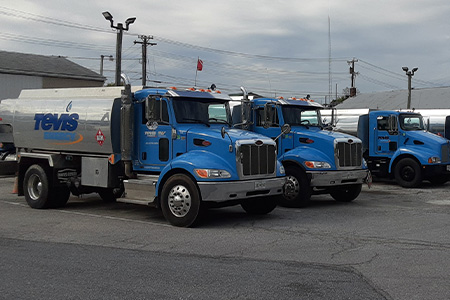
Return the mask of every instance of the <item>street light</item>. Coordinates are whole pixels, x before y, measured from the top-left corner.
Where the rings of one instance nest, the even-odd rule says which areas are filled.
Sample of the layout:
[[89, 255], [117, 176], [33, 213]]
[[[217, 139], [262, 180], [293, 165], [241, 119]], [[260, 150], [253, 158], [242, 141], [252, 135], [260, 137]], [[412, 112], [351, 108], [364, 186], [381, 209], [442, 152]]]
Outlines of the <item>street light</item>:
[[107, 11], [106, 11], [102, 13], [105, 19], [110, 22], [111, 29], [112, 28], [117, 29], [116, 55], [116, 68], [115, 81], [115, 85], [118, 86], [120, 85], [121, 73], [121, 58], [122, 46], [122, 42], [123, 30], [128, 31], [130, 25], [134, 23], [136, 19], [135, 17], [129, 18], [125, 21], [125, 28], [122, 23], [117, 23], [116, 27], [114, 25], [113, 16]]
[[405, 71], [405, 72], [408, 77], [408, 96], [407, 109], [410, 109], [411, 103], [411, 82], [413, 74], [419, 69], [416, 67], [411, 70], [410, 71], [408, 67], [402, 67], [402, 70]]

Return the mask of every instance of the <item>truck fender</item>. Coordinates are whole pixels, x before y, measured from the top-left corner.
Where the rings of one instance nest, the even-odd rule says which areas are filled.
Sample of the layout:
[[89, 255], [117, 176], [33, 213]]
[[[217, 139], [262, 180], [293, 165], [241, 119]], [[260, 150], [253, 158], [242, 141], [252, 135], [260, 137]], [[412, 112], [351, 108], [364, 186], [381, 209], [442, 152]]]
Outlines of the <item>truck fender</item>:
[[279, 160], [282, 162], [289, 161], [294, 161], [303, 166], [304, 161], [323, 161], [329, 163], [334, 170], [335, 168], [335, 162], [330, 160], [326, 154], [319, 150], [304, 146], [299, 146], [287, 152], [280, 156]]
[[419, 162], [420, 165], [427, 164], [429, 156], [430, 157], [431, 156], [429, 152], [423, 151], [424, 149], [422, 148], [414, 147], [411, 147], [407, 148], [401, 148], [396, 151], [392, 157], [390, 161], [389, 169], [389, 173], [392, 173], [393, 169], [393, 168], [397, 162], [401, 159], [405, 157], [410, 157], [414, 159]]
[[[160, 174], [156, 187], [156, 196], [158, 196], [165, 181], [172, 175], [179, 172], [187, 173], [196, 181], [200, 178], [195, 173], [194, 169], [214, 169], [227, 170], [232, 176], [227, 180], [239, 180], [238, 174], [232, 171], [234, 168], [227, 163], [222, 157], [214, 153], [202, 150], [194, 150], [177, 157], [164, 167]], [[203, 181], [207, 181], [209, 179], [202, 179]], [[174, 172], [173, 170], [178, 170]]]

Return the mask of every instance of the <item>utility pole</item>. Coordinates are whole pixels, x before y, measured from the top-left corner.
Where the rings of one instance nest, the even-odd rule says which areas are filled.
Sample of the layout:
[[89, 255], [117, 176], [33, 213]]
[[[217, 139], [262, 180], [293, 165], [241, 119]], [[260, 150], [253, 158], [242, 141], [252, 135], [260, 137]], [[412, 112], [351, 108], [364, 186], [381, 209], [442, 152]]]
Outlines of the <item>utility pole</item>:
[[411, 83], [413, 74], [419, 69], [416, 67], [409, 71], [409, 68], [407, 67], [402, 67], [402, 70], [405, 71], [405, 72], [408, 77], [408, 96], [407, 109], [410, 109], [411, 103], [411, 92], [412, 88]]
[[104, 58], [107, 57], [108, 57], [110, 61], [113, 61], [113, 56], [111, 55], [107, 56], [109, 55], [101, 55], [100, 71], [100, 75], [103, 76], [103, 68], [104, 70], [103, 66]]
[[146, 85], [146, 78], [147, 73], [146, 69], [147, 63], [147, 45], [153, 46], [158, 44], [157, 43], [153, 43], [147, 42], [151, 39], [153, 39], [153, 36], [139, 35], [138, 37], [143, 41], [134, 41], [134, 44], [142, 44], [142, 86], [145, 87]]
[[353, 58], [351, 61], [347, 61], [347, 62], [350, 66], [351, 81], [350, 96], [351, 97], [357, 96], [356, 95], [355, 79], [358, 72], [355, 72], [355, 62], [358, 62], [358, 59]]

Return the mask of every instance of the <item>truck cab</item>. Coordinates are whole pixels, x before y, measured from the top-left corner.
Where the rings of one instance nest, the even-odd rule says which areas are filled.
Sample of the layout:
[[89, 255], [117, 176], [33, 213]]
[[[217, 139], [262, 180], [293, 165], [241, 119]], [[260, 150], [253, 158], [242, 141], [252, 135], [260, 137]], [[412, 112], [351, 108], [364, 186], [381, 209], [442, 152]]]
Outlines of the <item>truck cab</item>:
[[56, 207], [65, 205], [71, 193], [75, 195], [96, 192], [106, 201], [116, 201], [160, 207], [166, 219], [173, 225], [187, 227], [196, 224], [201, 212], [207, 208], [240, 204], [248, 214], [267, 214], [277, 206], [276, 198], [282, 194], [285, 181], [284, 168], [277, 160], [276, 145], [273, 140], [257, 133], [232, 128], [228, 96], [217, 91], [192, 89], [158, 88], [133, 89], [127, 85], [123, 87], [34, 90], [23, 91], [19, 99], [3, 100], [0, 109], [0, 113], [5, 116], [0, 122], [0, 127], [11, 126], [15, 145], [19, 157], [18, 168], [19, 195], [24, 195], [29, 205], [34, 208]]
[[449, 140], [429, 132], [425, 128], [422, 114], [412, 112], [388, 111], [372, 111], [359, 117], [358, 126], [358, 136], [363, 142], [364, 156], [371, 171], [379, 177], [392, 177], [403, 187], [419, 187], [424, 179], [434, 184], [442, 184], [448, 181], [450, 173], [450, 147]]
[[[236, 126], [243, 126], [249, 130], [273, 138], [280, 135], [282, 137], [277, 140], [278, 156], [286, 170], [287, 180], [285, 191], [280, 201], [282, 205], [289, 207], [299, 207], [306, 206], [309, 202], [312, 194], [328, 193], [337, 201], [349, 202], [357, 198], [368, 175], [368, 171], [362, 156], [362, 147], [361, 140], [353, 136], [326, 130], [321, 117], [320, 112], [322, 105], [308, 99], [257, 98], [249, 101], [244, 98], [242, 105], [236, 107], [234, 114]], [[291, 132], [287, 134], [282, 134], [281, 129], [284, 124], [290, 124]], [[243, 121], [239, 124], [239, 117]]]

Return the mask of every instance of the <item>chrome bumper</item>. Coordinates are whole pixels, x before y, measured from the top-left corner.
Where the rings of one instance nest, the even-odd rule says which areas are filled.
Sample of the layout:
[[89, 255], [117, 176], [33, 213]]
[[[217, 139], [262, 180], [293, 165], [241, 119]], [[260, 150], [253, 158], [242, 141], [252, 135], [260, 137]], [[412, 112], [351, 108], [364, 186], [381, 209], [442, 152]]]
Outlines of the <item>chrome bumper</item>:
[[219, 202], [265, 196], [280, 195], [283, 191], [283, 187], [285, 183], [285, 177], [281, 177], [277, 178], [252, 180], [236, 181], [229, 182], [225, 181], [217, 182], [197, 182], [201, 193], [202, 201], [210, 201]]
[[335, 186], [343, 185], [348, 184], [361, 184], [365, 183], [369, 170], [340, 170], [338, 171], [315, 171], [307, 172], [311, 177], [311, 181], [310, 185], [314, 187]]

